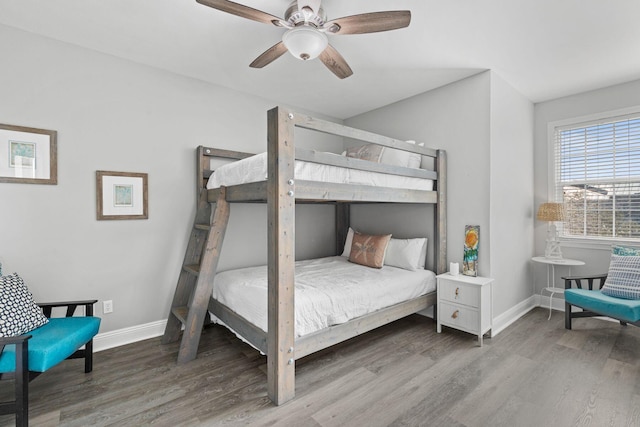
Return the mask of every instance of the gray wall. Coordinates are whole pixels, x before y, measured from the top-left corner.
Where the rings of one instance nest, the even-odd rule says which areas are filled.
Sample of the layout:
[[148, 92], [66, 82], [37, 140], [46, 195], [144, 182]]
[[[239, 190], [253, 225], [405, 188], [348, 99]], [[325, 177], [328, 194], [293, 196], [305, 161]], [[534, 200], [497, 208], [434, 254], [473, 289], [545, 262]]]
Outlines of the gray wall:
[[[489, 257], [482, 253], [485, 238], [488, 243], [489, 233], [488, 224], [489, 177], [487, 172], [489, 164], [489, 87], [490, 73], [483, 73], [443, 87], [407, 99], [347, 120], [345, 124], [402, 139], [424, 142], [427, 147], [447, 149], [448, 161], [448, 260], [462, 262], [464, 231], [464, 224], [477, 224], [481, 226], [481, 245], [479, 259], [479, 273], [489, 275]], [[406, 207], [402, 206], [355, 206], [352, 221], [354, 226], [375, 232], [391, 232], [402, 237], [417, 237], [427, 235], [429, 239], [429, 254], [433, 253], [433, 209], [429, 206]], [[485, 173], [475, 173], [484, 169]], [[433, 261], [431, 254], [428, 262]], [[365, 209], [367, 213], [359, 213]]]
[[[532, 188], [533, 184], [532, 155], [533, 105], [493, 72], [486, 72], [347, 120], [346, 124], [403, 139], [412, 139], [434, 148], [446, 148], [448, 157], [448, 261], [462, 262], [465, 224], [480, 225], [479, 275], [494, 277], [494, 317], [498, 316], [532, 295], [532, 288], [528, 265], [532, 252]], [[408, 237], [428, 235], [431, 241], [432, 208], [425, 206], [369, 206], [354, 207], [353, 226], [373, 232], [391, 232], [402, 237]]]
[[496, 279], [494, 287], [494, 314], [501, 314], [530, 297], [533, 291], [531, 280], [531, 258], [534, 244], [533, 239], [533, 144], [534, 108], [532, 103], [496, 74], [492, 72], [491, 87], [491, 127], [490, 180], [490, 220], [491, 236], [490, 240], [491, 276]]
[[[24, 32], [0, 25], [0, 123], [58, 130], [58, 186], [0, 183], [0, 257], [7, 273], [15, 271], [22, 275], [38, 301], [92, 299], [113, 300], [115, 313], [104, 316], [101, 333], [165, 319], [181, 265], [195, 209], [195, 147], [202, 145], [252, 152], [266, 151], [266, 111], [276, 105], [278, 101], [261, 99]], [[149, 173], [149, 220], [96, 221], [95, 170]], [[266, 262], [266, 207], [259, 205], [234, 205], [220, 264], [222, 269]], [[332, 255], [334, 250], [333, 235], [334, 219], [332, 206], [302, 206], [298, 211], [296, 255], [301, 258]], [[328, 140], [323, 149], [340, 152], [343, 146], [342, 138]], [[307, 145], [315, 148], [317, 140], [315, 136]]]
[[[535, 108], [535, 145], [534, 154], [535, 176], [535, 196], [534, 205], [536, 210], [541, 203], [548, 201], [549, 168], [548, 154], [548, 129], [549, 123], [562, 120], [576, 118], [640, 105], [640, 80], [631, 82], [537, 104]], [[580, 274], [603, 273], [608, 270], [612, 240], [596, 244], [592, 242], [565, 241], [561, 244], [563, 257], [585, 261], [587, 265], [572, 268], [571, 274]], [[535, 221], [535, 254], [544, 254], [547, 224], [539, 221]], [[534, 265], [534, 282], [538, 293], [546, 283], [546, 267], [539, 265]], [[561, 276], [568, 274], [568, 269], [558, 268], [556, 272], [556, 284], [561, 285]]]

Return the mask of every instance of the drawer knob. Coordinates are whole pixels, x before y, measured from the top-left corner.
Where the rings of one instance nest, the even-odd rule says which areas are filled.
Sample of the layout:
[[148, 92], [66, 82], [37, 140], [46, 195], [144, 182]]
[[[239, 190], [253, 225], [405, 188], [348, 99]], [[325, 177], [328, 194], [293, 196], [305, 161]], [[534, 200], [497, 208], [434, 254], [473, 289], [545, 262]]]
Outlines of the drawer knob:
[[455, 291], [455, 295], [456, 299], [458, 298], [459, 294], [459, 287], [457, 287]]
[[456, 311], [452, 313], [451, 317], [454, 319], [456, 319], [457, 318], [459, 314], [459, 310], [456, 310]]

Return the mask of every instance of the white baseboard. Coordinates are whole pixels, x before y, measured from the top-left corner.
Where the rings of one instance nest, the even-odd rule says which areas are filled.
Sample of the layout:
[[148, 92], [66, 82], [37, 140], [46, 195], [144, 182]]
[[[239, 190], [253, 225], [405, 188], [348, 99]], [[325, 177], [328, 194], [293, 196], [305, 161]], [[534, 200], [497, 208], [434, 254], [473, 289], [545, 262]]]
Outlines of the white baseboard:
[[[565, 302], [563, 296], [556, 294], [551, 300], [551, 309], [564, 312], [565, 310]], [[548, 294], [545, 293], [544, 295], [536, 294], [535, 296], [537, 300], [537, 306], [549, 309], [549, 303], [550, 299]]]
[[539, 305], [539, 303], [534, 295], [525, 300], [503, 313], [493, 319], [493, 323], [491, 333], [492, 337], [496, 335], [530, 311]]
[[94, 352], [97, 352], [147, 339], [154, 338], [163, 335], [167, 320], [162, 320], [145, 324], [103, 333], [98, 333], [94, 339]]

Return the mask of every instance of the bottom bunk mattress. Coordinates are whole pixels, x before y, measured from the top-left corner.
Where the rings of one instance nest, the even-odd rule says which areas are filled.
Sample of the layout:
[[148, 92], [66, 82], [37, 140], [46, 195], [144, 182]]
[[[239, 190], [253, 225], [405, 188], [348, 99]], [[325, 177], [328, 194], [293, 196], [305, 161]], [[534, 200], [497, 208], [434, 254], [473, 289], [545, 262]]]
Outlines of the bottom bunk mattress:
[[[378, 269], [367, 267], [349, 262], [346, 257], [337, 256], [295, 262], [295, 336], [300, 337], [336, 324], [340, 324], [383, 308], [418, 297], [436, 290], [435, 274], [428, 270], [411, 271], [389, 266]], [[262, 330], [267, 332], [267, 265], [220, 272], [216, 275], [213, 288], [213, 298]]]

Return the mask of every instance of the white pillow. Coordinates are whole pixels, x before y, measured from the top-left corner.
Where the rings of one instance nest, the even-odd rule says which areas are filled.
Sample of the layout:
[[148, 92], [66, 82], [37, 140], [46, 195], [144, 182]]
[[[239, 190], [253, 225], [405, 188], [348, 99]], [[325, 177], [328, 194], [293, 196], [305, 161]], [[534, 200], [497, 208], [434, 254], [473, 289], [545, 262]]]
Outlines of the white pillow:
[[427, 238], [424, 238], [424, 241], [419, 260], [419, 268], [421, 269], [425, 269], [426, 267], [427, 246], [428, 241]]
[[[386, 147], [383, 151], [379, 161], [379, 163], [387, 164], [396, 166], [416, 168], [420, 168], [422, 156], [419, 154]], [[409, 143], [415, 144], [415, 141], [405, 141]], [[424, 143], [420, 143], [419, 146], [424, 146]]]
[[354, 230], [350, 227], [349, 227], [342, 255], [344, 257], [349, 257], [350, 255], [353, 240]]
[[[409, 157], [408, 167], [413, 168], [419, 168], [421, 167], [421, 163], [422, 157], [420, 154], [414, 153], [410, 153], [410, 159]], [[424, 143], [418, 143], [419, 144], [416, 145], [424, 147]], [[414, 141], [405, 141], [413, 144], [417, 143]]]
[[[396, 239], [392, 238], [388, 244], [384, 264], [412, 271], [415, 271], [420, 268], [424, 268], [424, 259], [426, 256], [426, 238], [402, 239]], [[423, 257], [423, 248], [425, 249]]]

